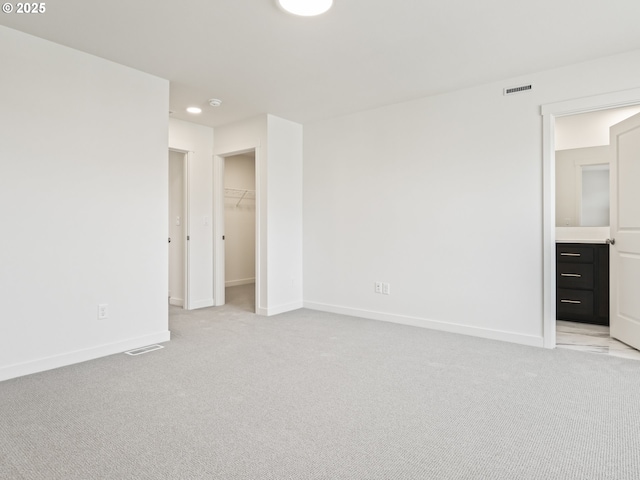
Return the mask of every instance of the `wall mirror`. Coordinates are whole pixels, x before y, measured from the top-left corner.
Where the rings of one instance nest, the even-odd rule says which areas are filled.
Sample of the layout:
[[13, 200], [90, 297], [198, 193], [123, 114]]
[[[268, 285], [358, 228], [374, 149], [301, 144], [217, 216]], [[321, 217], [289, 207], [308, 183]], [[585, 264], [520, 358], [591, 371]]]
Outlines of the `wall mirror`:
[[581, 171], [581, 185], [576, 189], [582, 191], [579, 193], [579, 216], [577, 219], [579, 226], [592, 227], [609, 226], [609, 205], [610, 201], [609, 188], [609, 164], [597, 164], [595, 165], [582, 165], [580, 169]]
[[556, 227], [604, 227], [609, 226], [609, 179], [608, 146], [601, 146], [556, 151]]

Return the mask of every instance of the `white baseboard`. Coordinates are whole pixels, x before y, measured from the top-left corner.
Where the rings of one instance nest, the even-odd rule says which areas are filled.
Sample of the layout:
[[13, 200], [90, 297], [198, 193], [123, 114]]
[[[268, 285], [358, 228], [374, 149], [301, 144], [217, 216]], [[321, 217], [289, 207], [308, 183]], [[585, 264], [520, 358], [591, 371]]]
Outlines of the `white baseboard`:
[[162, 332], [129, 339], [109, 344], [102, 345], [39, 359], [19, 364], [6, 366], [0, 368], [0, 381], [53, 369], [87, 361], [141, 347], [153, 344], [166, 342], [170, 340], [170, 333], [168, 330]]
[[277, 306], [273, 307], [268, 307], [266, 310], [266, 315], [269, 316], [275, 315], [295, 310], [302, 308], [304, 306], [302, 301], [300, 301], [291, 303]]
[[255, 283], [255, 277], [253, 278], [249, 278], [236, 280], [226, 281], [225, 283], [225, 287], [229, 287], [245, 285]]
[[378, 312], [313, 302], [304, 301], [304, 308], [370, 319], [443, 331], [502, 341], [530, 346], [543, 347], [543, 337], [539, 336], [525, 335], [512, 332], [482, 328], [408, 316]]
[[214, 299], [206, 299], [202, 300], [199, 300], [191, 302], [190, 309], [194, 309], [203, 308], [214, 306]]
[[183, 307], [184, 305], [184, 300], [180, 298], [175, 298], [171, 297], [170, 299], [169, 297], [169, 304], [171, 305]]

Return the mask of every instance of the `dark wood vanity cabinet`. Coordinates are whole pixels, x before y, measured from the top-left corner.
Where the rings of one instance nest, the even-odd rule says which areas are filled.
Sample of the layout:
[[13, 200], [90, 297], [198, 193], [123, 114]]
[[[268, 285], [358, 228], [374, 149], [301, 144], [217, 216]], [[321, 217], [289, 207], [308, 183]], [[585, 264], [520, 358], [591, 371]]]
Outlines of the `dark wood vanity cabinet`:
[[565, 320], [596, 324], [609, 325], [609, 244], [556, 243], [556, 319]]

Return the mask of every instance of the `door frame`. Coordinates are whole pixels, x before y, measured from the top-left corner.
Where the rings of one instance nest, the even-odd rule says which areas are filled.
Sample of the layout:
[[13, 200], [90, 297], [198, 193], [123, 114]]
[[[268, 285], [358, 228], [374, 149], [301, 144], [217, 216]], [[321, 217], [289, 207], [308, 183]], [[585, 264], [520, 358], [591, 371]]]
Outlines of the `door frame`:
[[225, 304], [225, 246], [223, 238], [225, 234], [224, 189], [224, 175], [225, 159], [224, 158], [254, 152], [255, 174], [255, 237], [254, 241], [255, 255], [255, 313], [262, 314], [260, 307], [262, 303], [260, 295], [261, 289], [261, 250], [260, 245], [262, 218], [261, 199], [260, 191], [261, 187], [260, 177], [259, 146], [239, 150], [215, 154], [213, 160], [213, 176], [214, 250], [213, 254], [214, 270], [214, 306], [221, 306]]
[[[190, 166], [192, 152], [171, 147], [167, 150], [171, 152], [175, 152], [183, 155], [183, 217], [184, 237], [183, 260], [184, 270], [183, 274], [184, 282], [183, 288], [184, 292], [183, 307], [184, 310], [191, 310], [190, 293], [189, 289], [190, 283], [189, 273], [190, 247], [188, 239], [190, 235], [189, 206], [190, 171], [189, 164]], [[167, 192], [167, 197], [169, 196], [169, 192]]]
[[555, 190], [555, 119], [559, 117], [640, 104], [640, 88], [633, 89], [541, 105], [541, 112], [543, 119], [543, 347], [548, 348], [556, 348], [556, 282], [555, 249], [556, 238], [555, 231], [555, 209], [556, 205]]

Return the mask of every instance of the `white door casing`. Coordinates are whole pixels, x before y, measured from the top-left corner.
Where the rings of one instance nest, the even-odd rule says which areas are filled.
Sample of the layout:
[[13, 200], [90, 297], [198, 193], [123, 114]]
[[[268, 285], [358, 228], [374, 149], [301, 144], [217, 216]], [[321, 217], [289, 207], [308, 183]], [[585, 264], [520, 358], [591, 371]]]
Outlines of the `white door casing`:
[[555, 118], [561, 116], [570, 115], [633, 105], [640, 105], [640, 88], [630, 89], [587, 97], [578, 98], [547, 104], [541, 106], [541, 113], [543, 117], [543, 258], [543, 344], [545, 348], [556, 348], [556, 305], [555, 230]]
[[640, 349], [640, 296], [637, 291], [640, 286], [640, 187], [640, 113], [611, 127], [610, 132], [611, 164], [610, 176], [611, 194], [610, 216], [611, 222], [611, 236], [616, 242], [610, 246], [610, 331], [611, 336], [635, 348]]

